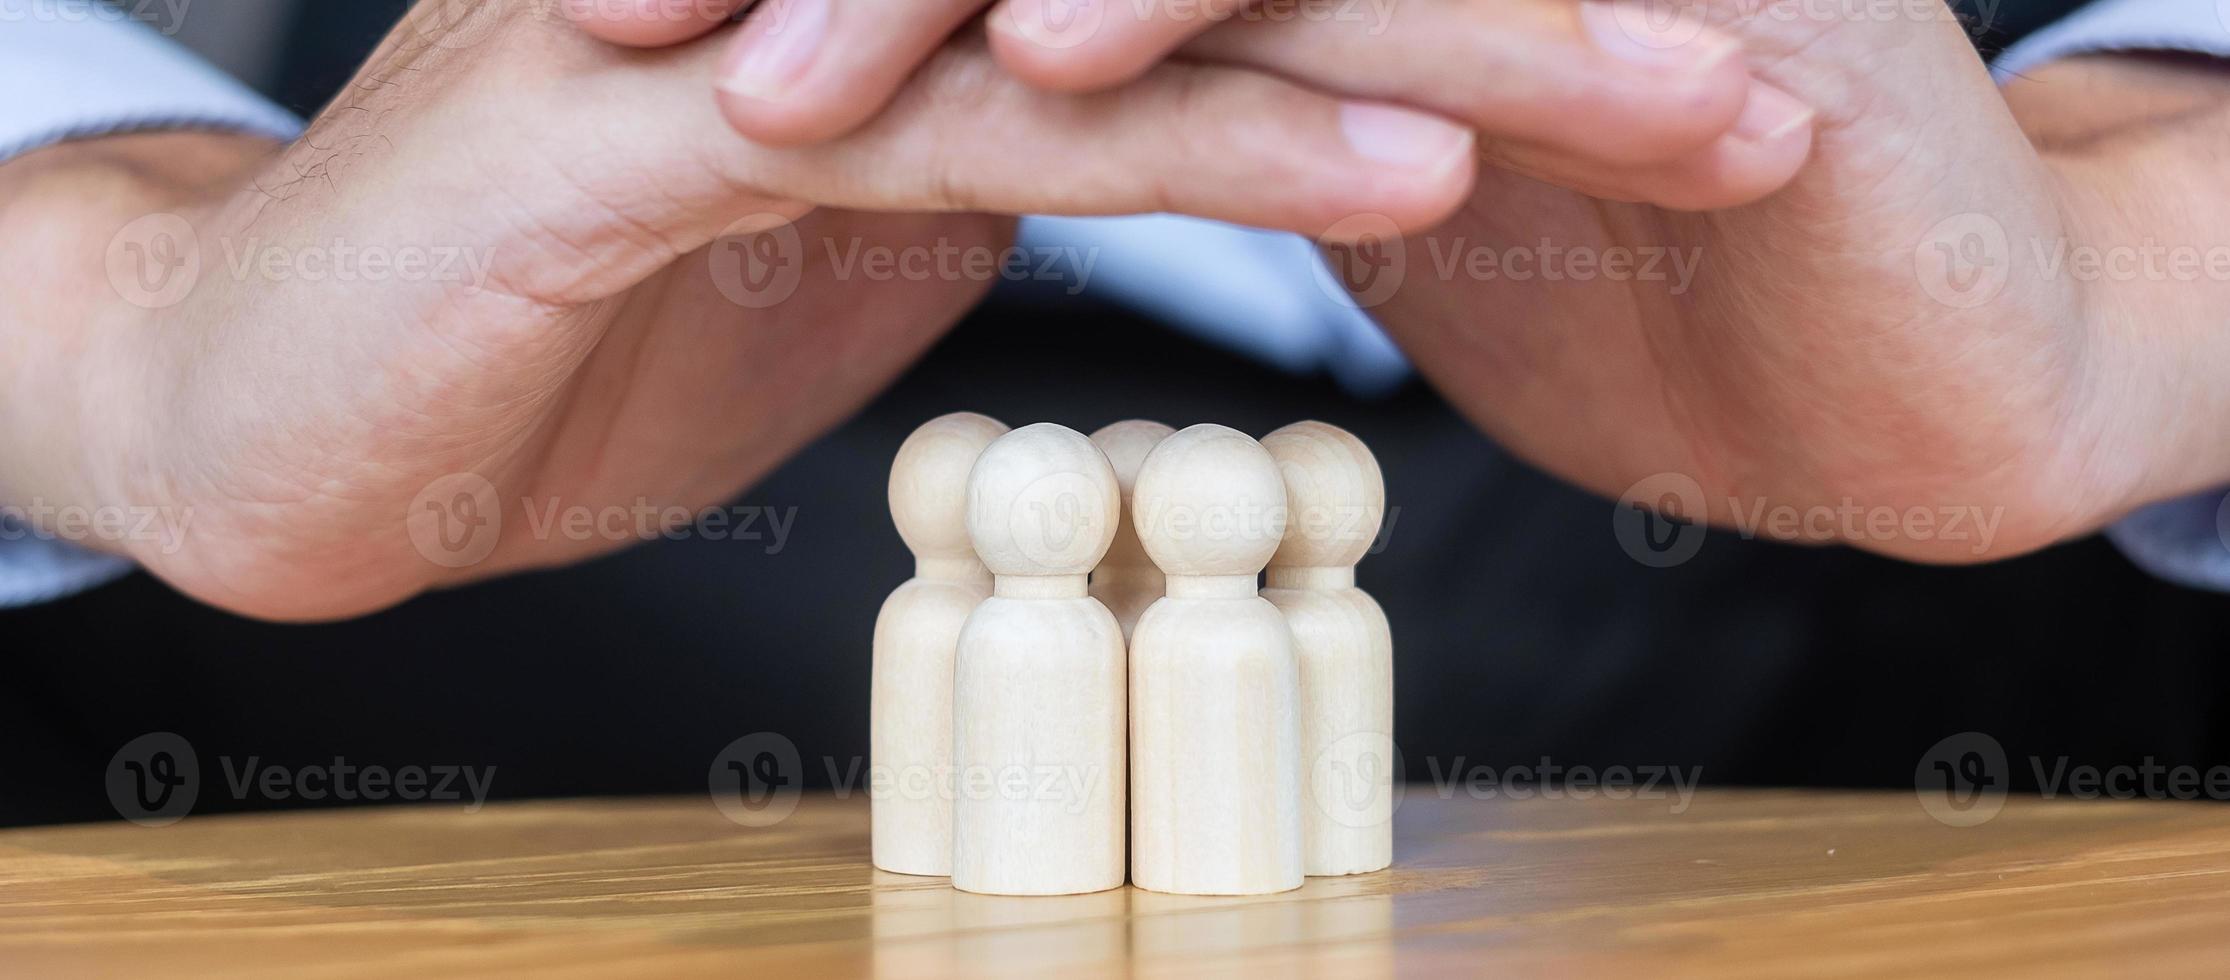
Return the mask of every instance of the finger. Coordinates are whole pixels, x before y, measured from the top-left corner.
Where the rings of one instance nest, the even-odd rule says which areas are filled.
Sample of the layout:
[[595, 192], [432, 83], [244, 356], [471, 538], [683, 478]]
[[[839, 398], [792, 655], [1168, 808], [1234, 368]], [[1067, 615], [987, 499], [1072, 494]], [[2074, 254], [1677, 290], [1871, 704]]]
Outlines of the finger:
[[1512, 140], [1607, 164], [1628, 165], [1671, 160], [1710, 145], [1729, 129], [1744, 105], [1749, 80], [1737, 39], [1703, 24], [1694, 4], [1673, 15], [1653, 16], [1638, 6], [1593, 0], [1502, 0], [1492, 3], [1389, 4], [1379, 15], [1368, 5], [1330, 7], [1330, 14], [1275, 16], [1278, 6], [1231, 21], [1186, 45], [1185, 55], [1269, 70], [1323, 90], [1414, 105], [1470, 122], [1489, 139]]
[[1164, 63], [1119, 92], [1071, 96], [1038, 91], [1000, 72], [980, 45], [955, 45], [940, 52], [886, 113], [850, 136], [821, 146], [784, 150], [733, 147], [739, 176], [769, 194], [847, 208], [1087, 215], [1170, 211], [1315, 235], [1359, 212], [1379, 213], [1403, 230], [1427, 227], [1448, 215], [1467, 196], [1475, 162], [1471, 131], [1440, 117], [1382, 103], [1336, 100], [1268, 76], [1231, 68]]
[[[534, 160], [609, 160], [616, 145], [639, 165], [590, 167], [575, 175], [537, 165], [521, 168], [524, 179], [549, 182], [513, 192], [522, 202], [552, 202], [518, 224], [535, 232], [507, 246], [508, 292], [562, 308], [610, 296], [717, 238], [737, 219], [772, 210], [775, 221], [810, 204], [862, 211], [1094, 215], [1171, 211], [1319, 236], [1357, 214], [1379, 215], [1364, 231], [1420, 230], [1441, 220], [1467, 199], [1477, 162], [1471, 130], [1452, 121], [1384, 103], [1338, 100], [1262, 73], [1232, 67], [1165, 63], [1119, 92], [1071, 96], [1035, 90], [996, 66], [981, 38], [958, 40], [935, 53], [882, 114], [842, 138], [803, 147], [770, 146], [745, 139], [726, 126], [713, 99], [675, 99], [676, 88], [711, 75], [725, 38], [706, 38], [651, 59], [610, 59], [593, 52], [542, 61], [519, 83], [587, 123], [555, 130], [505, 130], [539, 147]], [[473, 132], [514, 118], [464, 115], [453, 124]]]
[[1809, 156], [1815, 115], [1810, 108], [1778, 87], [1754, 81], [1744, 107], [1730, 131], [1710, 145], [1663, 164], [1634, 168], [1619, 168], [1573, 158], [1561, 151], [1519, 144], [1488, 144], [1481, 154], [1495, 166], [1597, 197], [1687, 211], [1712, 210], [1749, 204], [1778, 190], [1792, 179]]
[[995, 55], [1006, 69], [1034, 85], [1056, 91], [1080, 92], [1109, 88], [1135, 78], [1190, 39], [1245, 9], [1249, 0], [1156, 0], [1142, 4], [1121, 0], [1003, 0], [988, 16], [988, 31]]
[[751, 0], [560, 0], [566, 15], [592, 36], [611, 43], [636, 47], [660, 47], [696, 38], [723, 24]]
[[789, 145], [823, 141], [849, 131], [881, 110], [916, 68], [982, 7], [982, 0], [908, 0], [899, 3], [851, 4], [825, 0], [761, 0], [732, 41], [720, 72], [720, 101], [729, 123], [746, 136], [763, 143]]

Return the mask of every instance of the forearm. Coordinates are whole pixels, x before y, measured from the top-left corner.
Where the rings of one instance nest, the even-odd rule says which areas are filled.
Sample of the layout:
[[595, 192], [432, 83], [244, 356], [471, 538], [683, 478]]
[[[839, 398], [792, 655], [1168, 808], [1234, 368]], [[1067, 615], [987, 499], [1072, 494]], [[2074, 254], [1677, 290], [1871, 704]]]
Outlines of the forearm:
[[150, 215], [193, 214], [208, 194], [237, 182], [245, 168], [270, 151], [271, 142], [259, 138], [197, 133], [169, 133], [102, 138], [62, 144], [0, 165], [0, 261], [9, 272], [0, 278], [0, 308], [10, 311], [0, 334], [0, 503], [42, 530], [92, 549], [130, 554], [150, 530], [137, 518], [161, 506], [158, 481], [139, 467], [165, 419], [149, 364], [160, 311], [175, 295], [167, 278], [186, 274], [184, 267], [138, 266], [161, 226], [132, 223]]
[[2230, 199], [2220, 193], [2230, 162], [2230, 71], [2207, 59], [2097, 56], [2068, 59], [2028, 73], [2008, 86], [2007, 99], [2061, 184], [2066, 241], [2009, 243], [2014, 269], [2079, 283], [2093, 330], [2091, 386], [2082, 395], [2108, 420], [2094, 431], [2102, 451], [2092, 454], [2093, 465], [2121, 471], [2101, 474], [2103, 483], [2133, 488], [2126, 498], [2106, 502], [2102, 522], [2141, 505], [2230, 483], [2230, 343]]

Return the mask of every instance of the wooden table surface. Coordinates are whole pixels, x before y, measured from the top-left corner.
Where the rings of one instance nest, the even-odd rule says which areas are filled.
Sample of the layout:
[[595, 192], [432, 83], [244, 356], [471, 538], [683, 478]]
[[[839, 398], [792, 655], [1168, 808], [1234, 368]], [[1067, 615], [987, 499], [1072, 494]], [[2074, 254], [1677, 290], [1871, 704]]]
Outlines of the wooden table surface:
[[141, 976], [947, 976], [1246, 975], [1263, 980], [1493, 972], [1706, 974], [1717, 976], [2054, 973], [2128, 976], [2220, 972], [2230, 965], [2230, 808], [2200, 803], [2011, 800], [1993, 821], [1954, 829], [1930, 819], [1912, 794], [1704, 790], [1678, 815], [1673, 800], [1447, 800], [1418, 785], [1399, 810], [1396, 868], [1252, 899], [1207, 899], [1122, 890], [1070, 898], [999, 898], [955, 893], [941, 880], [888, 875], [868, 867], [865, 802], [809, 797], [787, 821], [754, 830], [727, 821], [706, 798], [501, 804], [470, 814], [451, 808], [399, 808], [191, 818], [172, 826], [92, 825], [0, 832], [0, 977]]

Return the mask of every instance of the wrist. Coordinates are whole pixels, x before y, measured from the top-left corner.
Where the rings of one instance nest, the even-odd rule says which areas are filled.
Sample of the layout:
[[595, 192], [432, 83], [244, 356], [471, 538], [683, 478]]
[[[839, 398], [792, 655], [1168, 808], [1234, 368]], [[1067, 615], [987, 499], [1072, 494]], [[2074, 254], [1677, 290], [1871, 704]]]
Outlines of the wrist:
[[198, 218], [248, 164], [270, 149], [267, 141], [217, 134], [169, 133], [102, 138], [61, 144], [0, 165], [0, 260], [10, 272], [0, 279], [0, 304], [11, 310], [7, 341], [0, 349], [0, 500], [51, 536], [91, 549], [124, 555], [143, 562], [180, 549], [191, 520], [168, 497], [157, 450], [172, 419], [163, 407], [162, 348], [194, 289], [196, 248], [190, 236]]
[[2076, 57], [2039, 68], [2007, 86], [2006, 99], [2052, 175], [2063, 236], [2012, 257], [2017, 264], [2034, 263], [2038, 275], [2070, 287], [2085, 335], [2085, 378], [2068, 417], [2083, 498], [2075, 530], [2093, 530], [2143, 505], [2230, 484], [2230, 351], [2230, 339], [2219, 326], [2230, 299], [2230, 203], [2214, 192], [2223, 153], [2230, 150], [2230, 87], [2218, 73], [2174, 61], [2117, 55]]
[[2185, 222], [2163, 222], [2129, 208], [2133, 194], [2156, 201], [2175, 200], [2135, 185], [2144, 179], [2133, 171], [2087, 162], [2064, 173], [2069, 191], [2063, 206], [2068, 233], [2046, 256], [2058, 275], [2073, 279], [2087, 335], [2089, 370], [2081, 411], [2089, 449], [2083, 456], [2090, 485], [2103, 491], [2087, 513], [2086, 528], [2099, 528], [2144, 505], [2230, 484], [2230, 405], [2230, 346], [2220, 334], [2220, 311], [2230, 307], [2230, 243]]

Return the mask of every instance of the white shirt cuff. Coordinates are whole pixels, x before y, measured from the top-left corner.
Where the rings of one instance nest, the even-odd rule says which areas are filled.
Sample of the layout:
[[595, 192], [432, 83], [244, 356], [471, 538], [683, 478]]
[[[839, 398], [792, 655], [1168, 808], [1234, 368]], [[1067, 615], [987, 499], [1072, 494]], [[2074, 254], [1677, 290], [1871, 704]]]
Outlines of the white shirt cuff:
[[1990, 66], [2001, 84], [2017, 74], [2046, 63], [2074, 55], [2116, 51], [2159, 50], [2230, 57], [2230, 0], [2099, 0], [2034, 33], [2004, 51]]

